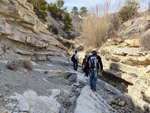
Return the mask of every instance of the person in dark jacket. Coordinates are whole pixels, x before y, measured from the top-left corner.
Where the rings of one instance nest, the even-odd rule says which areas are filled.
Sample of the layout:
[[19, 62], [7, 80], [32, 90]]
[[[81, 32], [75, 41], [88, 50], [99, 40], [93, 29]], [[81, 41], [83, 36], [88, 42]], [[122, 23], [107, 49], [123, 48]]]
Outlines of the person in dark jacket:
[[88, 55], [85, 55], [85, 59], [84, 57], [82, 64], [82, 68], [85, 73], [85, 76], [87, 76], [87, 78], [89, 73], [87, 65], [88, 61]]
[[93, 49], [92, 54], [93, 55], [89, 56], [88, 61], [88, 66], [90, 77], [90, 85], [92, 90], [95, 91], [96, 91], [96, 85], [97, 81], [98, 71], [100, 69], [102, 73], [103, 69], [103, 65], [101, 59], [101, 58], [98, 54], [97, 56], [97, 52], [98, 51], [94, 50]]
[[75, 53], [73, 55], [74, 57], [73, 62], [73, 66], [74, 70], [76, 70], [77, 72], [78, 66], [78, 55], [76, 50]]

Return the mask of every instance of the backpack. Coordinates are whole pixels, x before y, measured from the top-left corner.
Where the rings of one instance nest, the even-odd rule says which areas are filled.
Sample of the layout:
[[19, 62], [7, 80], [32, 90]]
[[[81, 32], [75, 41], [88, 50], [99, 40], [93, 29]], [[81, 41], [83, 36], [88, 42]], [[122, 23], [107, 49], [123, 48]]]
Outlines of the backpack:
[[91, 56], [89, 60], [89, 68], [92, 70], [96, 70], [98, 62], [97, 56]]
[[75, 54], [73, 54], [71, 58], [71, 61], [74, 62], [75, 60]]

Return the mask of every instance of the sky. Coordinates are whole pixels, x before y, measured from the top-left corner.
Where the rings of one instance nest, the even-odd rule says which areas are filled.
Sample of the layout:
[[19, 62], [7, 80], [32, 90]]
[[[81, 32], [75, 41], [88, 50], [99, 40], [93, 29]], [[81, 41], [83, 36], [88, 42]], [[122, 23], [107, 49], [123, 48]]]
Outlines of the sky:
[[[78, 9], [79, 9], [84, 6], [88, 8], [89, 9], [91, 8], [89, 7], [95, 6], [97, 4], [104, 4], [104, 1], [106, 1], [106, 0], [64, 0], [65, 2], [64, 7], [68, 7], [67, 8], [70, 13], [71, 11], [74, 6], [78, 7]], [[110, 12], [116, 12], [120, 8], [122, 7], [125, 0], [107, 0], [107, 1], [112, 1], [110, 2], [111, 6], [110, 4], [110, 10], [111, 8]], [[147, 9], [148, 5], [148, 4], [150, 1], [150, 0], [139, 0], [141, 5], [139, 11], [143, 11]], [[46, 0], [48, 3], [57, 1], [55, 0]]]

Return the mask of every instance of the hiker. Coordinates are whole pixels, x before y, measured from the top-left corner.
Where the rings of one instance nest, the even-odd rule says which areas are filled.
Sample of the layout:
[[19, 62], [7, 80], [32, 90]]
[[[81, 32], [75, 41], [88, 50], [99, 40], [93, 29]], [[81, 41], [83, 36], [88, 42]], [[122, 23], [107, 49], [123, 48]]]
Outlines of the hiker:
[[90, 77], [90, 85], [92, 90], [95, 91], [96, 91], [96, 85], [97, 81], [98, 71], [100, 69], [102, 73], [103, 69], [103, 65], [101, 59], [101, 58], [98, 54], [97, 56], [97, 51], [95, 49], [92, 51], [92, 55], [90, 57], [89, 55], [88, 62], [88, 66]]
[[78, 66], [78, 55], [76, 50], [75, 52], [72, 56], [71, 59], [73, 63], [73, 66], [74, 70], [78, 71], [77, 70]]
[[85, 58], [83, 59], [82, 66], [83, 72], [85, 72], [85, 76], [87, 76], [87, 78], [89, 73], [87, 65], [88, 59], [88, 55], [85, 55]]

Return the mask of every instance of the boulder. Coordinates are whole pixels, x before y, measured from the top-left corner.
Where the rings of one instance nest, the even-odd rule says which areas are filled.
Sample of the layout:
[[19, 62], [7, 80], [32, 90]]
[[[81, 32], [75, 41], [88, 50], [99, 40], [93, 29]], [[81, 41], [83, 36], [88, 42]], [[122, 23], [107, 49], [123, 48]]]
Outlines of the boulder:
[[118, 102], [118, 105], [121, 106], [125, 106], [125, 101], [122, 100]]
[[16, 70], [20, 67], [21, 67], [31, 70], [33, 69], [33, 67], [32, 63], [28, 60], [20, 59], [21, 60], [17, 60], [9, 61], [6, 65], [6, 67], [11, 70]]
[[68, 79], [70, 83], [71, 82], [72, 84], [72, 82], [76, 82], [77, 78], [77, 74], [75, 73], [73, 73], [73, 75], [72, 73]]
[[18, 66], [19, 68], [19, 62], [20, 64], [19, 60], [12, 60], [14, 61], [9, 61], [6, 65], [8, 69], [13, 70], [17, 70]]
[[143, 96], [141, 91], [137, 89], [133, 86], [128, 86], [128, 94], [131, 96], [133, 96], [138, 99], [143, 99]]

